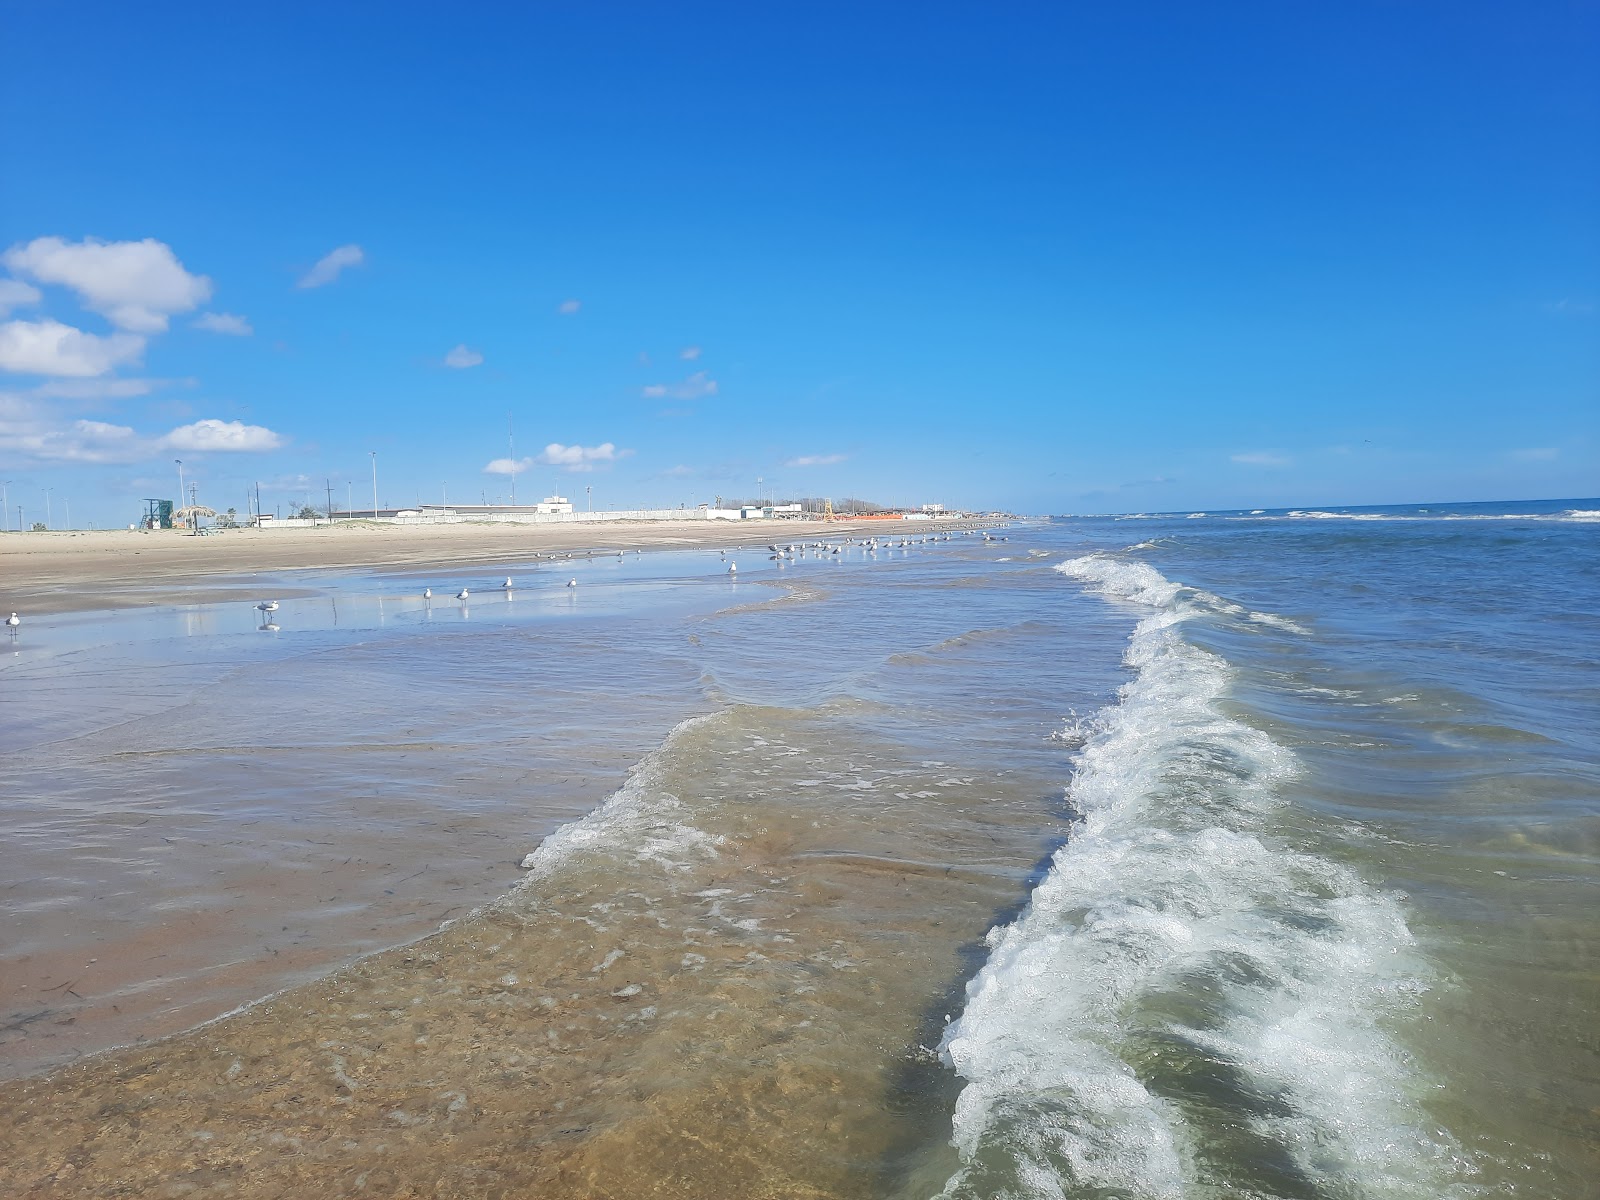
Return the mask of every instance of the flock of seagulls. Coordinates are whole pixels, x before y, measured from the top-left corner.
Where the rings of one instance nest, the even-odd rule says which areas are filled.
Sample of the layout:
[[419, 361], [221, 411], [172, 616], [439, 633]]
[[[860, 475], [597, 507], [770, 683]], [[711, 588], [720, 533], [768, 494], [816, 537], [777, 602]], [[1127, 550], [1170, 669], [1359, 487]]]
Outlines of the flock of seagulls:
[[[781, 563], [802, 559], [809, 554], [815, 558], [838, 556], [857, 549], [868, 555], [874, 555], [880, 550], [906, 549], [927, 544], [950, 541], [955, 534], [933, 534], [918, 537], [892, 538], [868, 537], [860, 539], [850, 538], [841, 543], [823, 542], [809, 542], [768, 545], [769, 561]], [[1002, 541], [1007, 540], [985, 532], [982, 536], [985, 541]], [[970, 531], [960, 531], [959, 536], [970, 536]]]
[[[931, 543], [948, 542], [954, 535], [946, 533], [902, 538], [850, 538], [841, 543], [817, 541], [768, 545], [769, 560], [782, 564], [804, 558], [808, 553], [815, 558], [838, 556], [853, 550], [875, 556], [879, 550], [907, 549]], [[258, 602], [254, 607], [264, 614], [276, 613], [280, 603], [275, 599]], [[981, 538], [985, 543], [1009, 541], [1007, 537], [981, 530]], [[516, 589], [514, 578], [507, 575], [498, 589], [508, 594]], [[14, 638], [20, 621], [14, 612], [6, 622]], [[455, 595], [456, 600], [466, 603], [470, 598], [470, 589], [464, 586]], [[737, 577], [738, 562], [728, 562], [726, 574]], [[423, 589], [422, 599], [432, 601], [433, 592], [430, 586]], [[577, 589], [578, 579], [570, 578], [565, 585], [567, 589]], [[719, 550], [719, 556], [726, 562], [728, 550]], [[626, 552], [618, 550], [618, 559], [625, 559]], [[960, 531], [959, 536], [971, 536], [972, 531]], [[278, 627], [269, 623], [261, 628], [274, 629]]]
[[[810, 542], [769, 545], [770, 561], [782, 563], [804, 557], [808, 551], [816, 558], [841, 555], [848, 550], [859, 548], [864, 554], [875, 555], [879, 549], [902, 549], [925, 544], [950, 541], [953, 535], [947, 533], [897, 539], [870, 537], [861, 539], [849, 538], [842, 543]], [[277, 599], [267, 599], [253, 605], [266, 622], [260, 628], [274, 631], [279, 627], [271, 621], [270, 614], [277, 612], [281, 606]], [[4, 622], [12, 639], [17, 637], [22, 618], [13, 611]], [[980, 531], [984, 543], [1009, 541], [1008, 537]], [[500, 590], [508, 593], [514, 590], [514, 579], [508, 575], [500, 586]], [[454, 597], [465, 603], [470, 597], [470, 590], [464, 586]], [[738, 572], [737, 562], [729, 562], [726, 574], [736, 576]], [[434, 594], [430, 585], [423, 590], [422, 599], [430, 602]], [[570, 578], [565, 586], [569, 589], [577, 589], [577, 578]], [[728, 551], [722, 549], [718, 555], [726, 561]], [[973, 530], [960, 531], [960, 536], [970, 536]], [[617, 558], [625, 558], [625, 551], [618, 550]], [[635, 548], [635, 555], [642, 554], [641, 550]]]

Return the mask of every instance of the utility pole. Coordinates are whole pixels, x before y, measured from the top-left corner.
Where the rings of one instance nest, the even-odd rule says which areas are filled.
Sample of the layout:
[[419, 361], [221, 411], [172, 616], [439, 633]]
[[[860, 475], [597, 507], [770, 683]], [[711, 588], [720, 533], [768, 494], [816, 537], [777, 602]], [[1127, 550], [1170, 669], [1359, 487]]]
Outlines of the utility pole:
[[333, 520], [331, 502], [331, 480], [325, 477], [325, 484], [327, 496], [327, 506], [326, 515], [329, 526], [333, 525]]
[[50, 503], [51, 492], [54, 490], [46, 487], [45, 492], [47, 504], [47, 511], [46, 528], [49, 529], [52, 524], [52, 519]]
[[375, 522], [378, 513], [376, 459], [376, 451], [371, 451], [372, 472], [373, 494], [373, 503], [372, 514]]
[[0, 522], [4, 522], [0, 527], [0, 531], [10, 532], [8, 494], [6, 490], [11, 480], [0, 481]]
[[510, 455], [509, 461], [510, 467], [510, 494], [512, 507], [516, 506], [515, 483], [517, 468], [514, 445], [514, 435], [512, 414], [508, 413], [508, 447]]
[[592, 503], [592, 485], [586, 485], [585, 489], [588, 502], [588, 511], [592, 514], [593, 510]]
[[182, 461], [175, 459], [177, 465], [180, 482], [178, 501], [180, 508], [183, 506], [183, 501], [185, 493], [185, 487], [183, 467]]
[[353, 481], [347, 481], [347, 515], [353, 514]]

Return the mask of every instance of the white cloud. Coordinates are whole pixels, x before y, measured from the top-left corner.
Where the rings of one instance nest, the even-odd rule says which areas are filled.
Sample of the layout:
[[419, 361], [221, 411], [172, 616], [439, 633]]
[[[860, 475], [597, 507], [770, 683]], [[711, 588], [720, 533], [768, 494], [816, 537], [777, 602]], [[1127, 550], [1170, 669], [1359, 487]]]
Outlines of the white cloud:
[[679, 357], [684, 360], [693, 361], [698, 359], [702, 353], [702, 348], [696, 345], [692, 345], [686, 347], [680, 351]]
[[1510, 457], [1514, 460], [1523, 462], [1548, 461], [1557, 459], [1560, 453], [1558, 448], [1550, 447], [1528, 448], [1511, 450]]
[[798, 468], [834, 465], [845, 460], [849, 456], [839, 453], [832, 454], [801, 456], [789, 459], [782, 464], [788, 468]]
[[446, 354], [443, 361], [445, 365], [452, 368], [463, 369], [474, 367], [484, 362], [484, 356], [480, 353], [470, 349], [464, 344], [459, 344]]
[[164, 457], [174, 450], [185, 452], [270, 450], [283, 444], [285, 439], [269, 430], [236, 422], [207, 420], [174, 429], [163, 435], [145, 435], [128, 426], [84, 419], [62, 422], [46, 407], [16, 394], [0, 394], [0, 458], [40, 462], [72, 462], [92, 464], [131, 463]]
[[644, 398], [670, 398], [692, 400], [716, 395], [718, 391], [718, 383], [705, 372], [696, 372], [680, 383], [671, 385], [663, 384], [649, 385], [641, 390]]
[[57, 237], [40, 237], [24, 245], [13, 246], [3, 255], [6, 267], [43, 283], [63, 285], [77, 292], [86, 308], [105, 316], [117, 327], [144, 335], [166, 331], [170, 314], [190, 311], [209, 299], [213, 289], [209, 278], [187, 272], [169, 246], [154, 239], [109, 243], [90, 238], [74, 244]]
[[568, 446], [557, 443], [548, 444], [535, 461], [547, 465], [558, 466], [570, 472], [585, 472], [594, 470], [597, 464], [610, 463], [628, 455], [631, 451], [617, 449], [613, 443], [608, 442], [594, 447]]
[[345, 269], [363, 264], [365, 260], [365, 253], [358, 244], [347, 244], [334, 249], [317, 262], [297, 283], [297, 287], [304, 289], [318, 288], [334, 282]]
[[662, 472], [663, 476], [679, 478], [691, 476], [695, 473], [693, 468], [685, 465], [677, 465]]
[[483, 469], [484, 474], [513, 475], [524, 472], [534, 465], [535, 460], [531, 458], [525, 458], [517, 460], [506, 458], [491, 460]]
[[124, 399], [146, 395], [172, 381], [160, 379], [147, 379], [90, 378], [86, 379], [60, 379], [41, 384], [31, 389], [30, 394], [36, 397], [84, 401]]
[[581, 307], [581, 302], [576, 299], [568, 299], [558, 304], [557, 312], [563, 315], [572, 315], [577, 313]]
[[1272, 452], [1247, 452], [1230, 455], [1232, 462], [1244, 465], [1271, 467], [1282, 467], [1290, 465], [1292, 459], [1280, 453]]
[[192, 323], [193, 327], [216, 333], [237, 336], [251, 336], [255, 330], [245, 317], [229, 313], [203, 313]]
[[145, 348], [145, 337], [121, 332], [103, 336], [88, 333], [47, 318], [39, 322], [11, 321], [0, 325], [0, 370], [54, 376], [87, 377], [103, 375], [122, 363], [137, 361]]
[[176, 428], [162, 438], [161, 443], [166, 448], [195, 452], [215, 451], [220, 452], [261, 452], [276, 449], [285, 444], [286, 440], [283, 436], [262, 426], [247, 425], [240, 421], [227, 422], [217, 419], [204, 419]]
[[13, 309], [35, 305], [43, 296], [38, 289], [22, 281], [11, 279], [0, 279], [0, 317], [7, 316]]

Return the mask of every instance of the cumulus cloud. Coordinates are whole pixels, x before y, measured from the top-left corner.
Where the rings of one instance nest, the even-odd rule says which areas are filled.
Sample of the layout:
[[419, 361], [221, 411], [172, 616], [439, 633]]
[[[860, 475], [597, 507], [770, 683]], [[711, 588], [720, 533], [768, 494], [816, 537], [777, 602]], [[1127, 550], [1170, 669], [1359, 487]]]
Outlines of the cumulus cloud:
[[576, 299], [568, 299], [558, 304], [557, 312], [563, 315], [572, 315], [577, 313], [581, 307], [581, 302]]
[[443, 361], [446, 366], [458, 369], [465, 369], [477, 366], [484, 362], [484, 356], [480, 353], [470, 349], [464, 344], [459, 344], [446, 354]]
[[594, 470], [598, 464], [608, 464], [628, 455], [631, 451], [617, 449], [613, 443], [608, 442], [592, 447], [573, 445], [569, 446], [551, 442], [534, 460], [545, 465], [557, 466], [570, 472], [585, 472]]
[[271, 430], [238, 422], [204, 420], [157, 435], [142, 434], [129, 426], [85, 419], [61, 422], [43, 407], [17, 397], [0, 395], [0, 454], [31, 461], [97, 464], [130, 463], [163, 457], [174, 450], [191, 453], [210, 451], [263, 451], [278, 448], [286, 440]]
[[229, 422], [216, 419], [204, 419], [174, 429], [161, 440], [166, 448], [195, 452], [262, 452], [279, 448], [286, 443], [282, 436], [262, 426], [249, 425], [237, 420]]
[[1282, 453], [1262, 451], [1231, 454], [1231, 461], [1238, 464], [1268, 467], [1282, 467], [1290, 465], [1292, 459]]
[[657, 384], [644, 387], [641, 394], [646, 398], [671, 398], [689, 400], [699, 399], [718, 394], [718, 383], [705, 372], [696, 372], [680, 383], [676, 384]]
[[841, 453], [799, 456], [785, 461], [783, 465], [788, 468], [818, 467], [836, 464], [845, 460], [849, 456]]
[[13, 279], [0, 279], [0, 317], [7, 316], [14, 309], [31, 306], [38, 303], [43, 296], [38, 289], [22, 281]]
[[203, 313], [192, 322], [193, 327], [216, 333], [235, 336], [251, 336], [255, 330], [245, 317], [229, 313]]
[[91, 238], [72, 244], [58, 237], [43, 237], [8, 249], [2, 259], [9, 270], [42, 283], [65, 286], [77, 292], [84, 307], [101, 314], [122, 329], [143, 335], [166, 331], [170, 314], [190, 311], [209, 300], [213, 288], [209, 278], [187, 272], [169, 246], [154, 239], [108, 243]]
[[105, 374], [117, 366], [139, 360], [146, 343], [145, 338], [134, 334], [116, 333], [105, 336], [91, 334], [51, 319], [34, 322], [16, 320], [0, 324], [0, 371], [57, 376], [91, 377]]
[[684, 360], [693, 361], [698, 359], [702, 353], [702, 348], [696, 345], [692, 345], [684, 348], [680, 351], [679, 357]]
[[535, 460], [531, 458], [516, 459], [501, 458], [490, 461], [483, 469], [484, 474], [513, 475], [524, 472], [534, 465]]
[[318, 288], [334, 282], [345, 269], [363, 264], [365, 260], [365, 253], [358, 244], [348, 244], [336, 248], [324, 256], [298, 281], [297, 286], [302, 289]]

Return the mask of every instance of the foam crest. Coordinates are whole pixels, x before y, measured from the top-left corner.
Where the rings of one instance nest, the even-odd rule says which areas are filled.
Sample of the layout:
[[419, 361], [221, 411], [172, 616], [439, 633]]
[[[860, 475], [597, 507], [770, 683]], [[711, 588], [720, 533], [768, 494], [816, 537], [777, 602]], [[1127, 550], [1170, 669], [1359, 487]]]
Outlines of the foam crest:
[[683, 803], [662, 786], [663, 767], [671, 755], [701, 727], [721, 717], [719, 712], [681, 721], [655, 750], [632, 769], [624, 785], [595, 810], [551, 833], [527, 859], [528, 873], [513, 891], [520, 891], [536, 881], [542, 881], [559, 868], [590, 859], [594, 867], [624, 868], [629, 860], [686, 870], [697, 860], [716, 857], [720, 840], [687, 822]]
[[1447, 1195], [1465, 1169], [1453, 1142], [1431, 1130], [1411, 1096], [1410, 1061], [1383, 1025], [1425, 988], [1426, 968], [1416, 956], [1399, 903], [1335, 862], [1279, 844], [1266, 833], [1283, 786], [1300, 768], [1290, 751], [1221, 710], [1233, 669], [1181, 637], [1183, 623], [1212, 613], [1202, 593], [1177, 586], [1146, 565], [1093, 555], [1057, 568], [1111, 596], [1151, 607], [1130, 638], [1126, 661], [1138, 672], [1079, 753], [1069, 796], [1078, 818], [1021, 918], [989, 934], [990, 959], [969, 985], [964, 1013], [946, 1031], [941, 1053], [966, 1082], [956, 1107], [953, 1140], [963, 1164], [943, 1194], [1043, 1197], [1088, 1192], [1152, 1198], [1178, 1197], [1202, 1187], [1259, 1195]]

